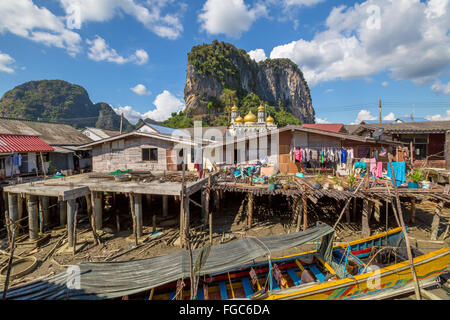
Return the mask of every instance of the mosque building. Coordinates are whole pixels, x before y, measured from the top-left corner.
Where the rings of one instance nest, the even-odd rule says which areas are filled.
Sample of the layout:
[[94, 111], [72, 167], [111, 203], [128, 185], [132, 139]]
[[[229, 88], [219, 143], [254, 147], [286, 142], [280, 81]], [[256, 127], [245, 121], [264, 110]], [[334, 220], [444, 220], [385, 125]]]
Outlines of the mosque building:
[[229, 133], [233, 136], [240, 136], [250, 134], [255, 134], [261, 132], [272, 130], [278, 128], [274, 122], [274, 118], [270, 115], [266, 117], [266, 112], [264, 106], [260, 105], [257, 110], [257, 116], [250, 111], [243, 119], [239, 114], [238, 107], [234, 105], [231, 110], [231, 123], [229, 127]]

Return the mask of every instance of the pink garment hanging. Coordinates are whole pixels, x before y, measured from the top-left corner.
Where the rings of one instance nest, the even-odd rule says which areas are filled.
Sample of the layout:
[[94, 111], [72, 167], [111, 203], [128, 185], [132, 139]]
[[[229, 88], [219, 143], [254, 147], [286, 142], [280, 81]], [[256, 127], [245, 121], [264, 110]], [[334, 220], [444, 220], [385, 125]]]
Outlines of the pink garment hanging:
[[376, 160], [375, 158], [371, 158], [370, 161], [370, 172], [372, 176], [376, 176], [377, 172], [377, 165]]
[[295, 151], [295, 159], [300, 162], [301, 162], [301, 150], [297, 149]]
[[377, 178], [381, 178], [382, 176], [382, 162], [378, 162], [377, 165], [377, 169], [376, 176]]

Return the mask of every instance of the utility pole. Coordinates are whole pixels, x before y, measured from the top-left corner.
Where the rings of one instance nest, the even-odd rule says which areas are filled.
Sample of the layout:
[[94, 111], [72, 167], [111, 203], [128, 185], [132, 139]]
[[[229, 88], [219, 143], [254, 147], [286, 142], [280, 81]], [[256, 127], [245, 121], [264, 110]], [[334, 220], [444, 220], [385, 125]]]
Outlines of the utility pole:
[[379, 99], [378, 108], [379, 123], [381, 124], [382, 123], [381, 110], [381, 99]]
[[412, 107], [411, 120], [412, 121], [414, 121], [414, 107], [415, 107], [413, 103]]
[[120, 134], [122, 134], [123, 122], [123, 112], [121, 113], [120, 124]]

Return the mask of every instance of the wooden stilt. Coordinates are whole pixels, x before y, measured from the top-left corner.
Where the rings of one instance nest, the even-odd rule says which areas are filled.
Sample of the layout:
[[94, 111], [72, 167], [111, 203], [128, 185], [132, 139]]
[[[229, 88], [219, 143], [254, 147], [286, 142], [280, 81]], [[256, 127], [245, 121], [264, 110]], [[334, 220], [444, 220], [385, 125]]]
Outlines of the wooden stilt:
[[156, 231], [156, 214], [153, 214], [152, 219], [152, 233], [155, 233]]
[[301, 228], [302, 219], [303, 213], [303, 204], [300, 200], [300, 198], [297, 198], [296, 205], [297, 217], [297, 221], [296, 232], [299, 232]]
[[370, 236], [369, 217], [369, 201], [365, 199], [363, 199], [363, 203], [362, 220], [362, 237], [368, 237]]
[[379, 202], [375, 202], [374, 205], [374, 217], [377, 223], [380, 223], [381, 212], [380, 208], [380, 204]]
[[437, 204], [437, 206], [435, 210], [431, 227], [431, 240], [435, 241], [438, 237], [438, 233], [440, 221], [440, 214], [442, 210], [444, 203], [445, 202], [441, 201]]
[[351, 221], [350, 214], [350, 210], [349, 206], [346, 206], [345, 211], [346, 217], [346, 221], [348, 225]]
[[79, 207], [77, 202], [75, 200], [75, 210], [73, 222], [73, 255], [77, 254], [76, 253], [77, 237], [77, 219], [78, 207]]
[[411, 198], [411, 211], [410, 222], [411, 224], [415, 224], [416, 207], [416, 203], [415, 198]]
[[135, 240], [135, 244], [137, 247], [138, 243], [137, 229], [135, 212], [134, 202], [134, 198], [133, 193], [129, 193], [129, 197], [130, 209], [132, 218], [133, 228], [133, 232]]
[[[96, 226], [96, 214], [98, 210], [98, 208], [96, 208], [96, 205], [94, 197], [94, 192], [91, 191], [90, 197], [86, 196], [86, 199], [87, 203], [91, 203], [89, 207], [88, 205], [88, 210], [89, 218], [94, 239], [96, 245], [100, 244], [100, 240], [97, 233]], [[89, 209], [90, 206], [90, 210]]]
[[213, 213], [209, 212], [209, 238], [211, 246], [212, 244], [212, 233], [213, 229], [212, 220], [212, 214]]
[[303, 216], [303, 231], [307, 230], [308, 224], [308, 214], [307, 199], [304, 195], [302, 198]]
[[252, 227], [252, 223], [254, 204], [254, 197], [252, 193], [249, 193], [248, 198], [247, 215], [247, 227], [250, 228]]

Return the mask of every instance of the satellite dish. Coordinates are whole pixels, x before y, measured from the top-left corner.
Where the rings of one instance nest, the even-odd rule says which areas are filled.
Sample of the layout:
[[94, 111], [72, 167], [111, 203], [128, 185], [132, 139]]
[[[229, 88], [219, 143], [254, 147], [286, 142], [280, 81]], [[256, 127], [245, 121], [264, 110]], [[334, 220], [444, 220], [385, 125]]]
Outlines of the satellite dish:
[[375, 140], [379, 141], [381, 137], [384, 132], [384, 128], [380, 128], [376, 130], [372, 133], [374, 134], [372, 135]]

